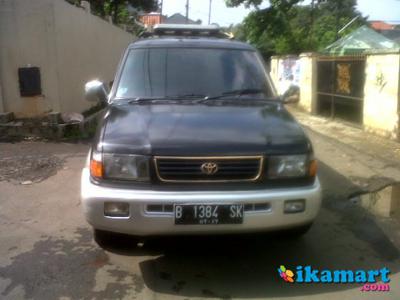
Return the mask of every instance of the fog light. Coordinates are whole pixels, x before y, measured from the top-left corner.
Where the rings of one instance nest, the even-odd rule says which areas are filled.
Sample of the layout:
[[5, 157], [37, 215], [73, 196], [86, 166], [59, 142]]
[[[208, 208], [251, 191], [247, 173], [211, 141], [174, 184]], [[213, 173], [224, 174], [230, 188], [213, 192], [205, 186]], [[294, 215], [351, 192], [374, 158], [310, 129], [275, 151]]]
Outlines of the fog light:
[[125, 203], [117, 202], [106, 202], [104, 205], [104, 215], [108, 217], [128, 217], [129, 215], [129, 204]]
[[303, 212], [305, 209], [305, 200], [303, 199], [298, 199], [296, 200], [288, 200], [284, 202], [284, 213], [296, 213]]

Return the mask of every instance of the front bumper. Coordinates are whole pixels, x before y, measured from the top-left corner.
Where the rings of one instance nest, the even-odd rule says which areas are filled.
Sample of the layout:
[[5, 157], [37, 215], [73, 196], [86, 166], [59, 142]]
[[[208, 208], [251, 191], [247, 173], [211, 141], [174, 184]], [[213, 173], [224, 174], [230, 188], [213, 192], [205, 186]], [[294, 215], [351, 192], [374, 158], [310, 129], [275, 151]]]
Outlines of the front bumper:
[[[89, 171], [86, 167], [82, 172], [81, 185], [81, 196], [83, 208], [87, 221], [96, 229], [142, 236], [174, 235], [185, 234], [201, 234], [238, 233], [264, 231], [268, 231], [299, 226], [312, 222], [316, 217], [321, 205], [321, 189], [318, 177], [313, 186], [307, 187], [265, 190], [237, 191], [167, 191], [135, 190], [114, 188], [99, 186], [91, 182]], [[248, 211], [244, 213], [243, 224], [215, 225], [175, 225], [173, 212], [147, 212], [146, 207], [150, 204], [172, 204], [176, 203], [215, 204], [253, 204], [269, 202], [269, 209], [261, 211]], [[129, 202], [130, 214], [129, 218], [108, 217], [104, 216], [104, 202]], [[284, 214], [284, 200], [305, 199], [306, 206], [304, 212], [288, 214]]]

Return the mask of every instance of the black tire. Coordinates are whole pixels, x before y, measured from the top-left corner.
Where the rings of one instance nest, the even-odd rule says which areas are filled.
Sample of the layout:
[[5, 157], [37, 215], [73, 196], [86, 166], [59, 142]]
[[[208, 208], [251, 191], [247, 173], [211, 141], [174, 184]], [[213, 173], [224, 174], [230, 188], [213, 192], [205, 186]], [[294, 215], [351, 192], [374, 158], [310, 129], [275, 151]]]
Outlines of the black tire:
[[134, 236], [123, 234], [106, 231], [97, 229], [94, 229], [94, 239], [99, 246], [106, 249], [119, 248], [128, 248], [126, 247], [134, 248], [136, 247], [139, 241], [139, 239]]

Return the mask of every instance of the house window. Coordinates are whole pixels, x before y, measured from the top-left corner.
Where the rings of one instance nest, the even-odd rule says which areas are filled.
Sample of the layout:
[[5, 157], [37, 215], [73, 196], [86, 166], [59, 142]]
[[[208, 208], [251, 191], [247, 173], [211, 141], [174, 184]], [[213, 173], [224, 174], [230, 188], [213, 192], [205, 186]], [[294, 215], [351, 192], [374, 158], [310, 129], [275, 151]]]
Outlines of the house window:
[[41, 85], [40, 69], [37, 67], [26, 67], [22, 68], [19, 68], [18, 71], [20, 91], [20, 95], [23, 97], [27, 97], [38, 96], [42, 94]]

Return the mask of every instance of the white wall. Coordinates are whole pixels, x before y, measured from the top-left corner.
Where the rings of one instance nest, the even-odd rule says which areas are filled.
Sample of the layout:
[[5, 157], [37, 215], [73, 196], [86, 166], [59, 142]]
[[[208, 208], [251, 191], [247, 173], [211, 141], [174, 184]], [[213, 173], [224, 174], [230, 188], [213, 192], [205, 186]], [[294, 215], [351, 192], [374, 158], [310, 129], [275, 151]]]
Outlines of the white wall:
[[300, 97], [299, 106], [308, 112], [315, 112], [316, 100], [316, 59], [314, 54], [310, 53], [304, 53], [300, 55]]
[[270, 62], [270, 76], [276, 88], [278, 88], [277, 87], [279, 83], [279, 65], [280, 57], [278, 56], [272, 56]]
[[83, 100], [83, 84], [89, 80], [96, 78], [106, 82], [113, 81], [116, 69], [124, 50], [134, 40], [133, 36], [101, 19], [93, 16], [81, 9], [77, 9], [64, 1], [56, 1], [55, 10], [55, 14], [56, 24], [55, 31], [57, 50], [57, 64], [59, 72], [60, 111], [78, 111], [82, 110], [82, 102], [88, 107], [89, 103]]
[[[0, 110], [13, 112], [19, 117], [30, 117], [44, 114], [49, 111], [81, 112], [92, 105], [84, 100], [83, 87], [85, 82], [95, 77], [108, 82], [113, 79], [119, 60], [124, 50], [134, 37], [126, 32], [91, 14], [80, 8], [73, 6], [62, 0], [0, 0], [0, 86], [2, 86], [3, 104]], [[44, 96], [34, 97], [19, 97], [18, 68], [28, 65], [37, 66], [41, 71], [42, 92]]]
[[368, 131], [393, 138], [397, 138], [399, 134], [400, 92], [400, 54], [376, 54], [367, 56], [366, 65], [366, 77], [364, 89], [364, 128]]
[[[315, 86], [316, 82], [315, 77], [315, 55], [312, 53], [303, 53], [298, 58], [293, 56], [275, 56], [271, 57], [271, 68], [270, 75], [278, 91], [278, 94], [283, 94], [292, 83], [300, 87], [300, 97], [298, 105], [300, 107], [308, 112], [314, 112], [315, 100]], [[284, 71], [284, 64], [289, 61], [290, 63], [296, 62], [291, 73], [293, 74], [295, 80], [291, 82], [283, 78]], [[298, 74], [294, 73], [298, 72]]]
[[[299, 86], [300, 74], [300, 62], [298, 56], [272, 56], [271, 59], [271, 64], [270, 75], [272, 79], [277, 90], [278, 94], [282, 94], [286, 92], [290, 85], [294, 85]], [[286, 78], [289, 73], [293, 76], [293, 81]]]
[[[3, 105], [5, 111], [14, 111], [21, 115], [26, 116], [37, 114], [44, 111], [51, 110], [55, 101], [58, 99], [58, 86], [56, 69], [53, 67], [55, 59], [54, 30], [54, 18], [52, 1], [40, 1], [0, 0], [0, 75], [3, 97]], [[29, 65], [38, 66], [41, 70], [43, 97], [20, 98], [19, 94], [18, 69]]]

